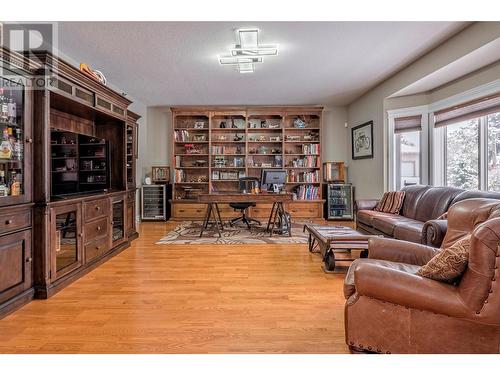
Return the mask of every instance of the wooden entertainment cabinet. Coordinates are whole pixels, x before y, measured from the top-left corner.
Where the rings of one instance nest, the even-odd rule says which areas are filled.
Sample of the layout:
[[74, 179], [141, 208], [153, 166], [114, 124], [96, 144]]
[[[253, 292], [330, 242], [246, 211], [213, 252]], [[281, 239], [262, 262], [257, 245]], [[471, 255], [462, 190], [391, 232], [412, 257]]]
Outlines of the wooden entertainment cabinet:
[[[0, 117], [4, 139], [12, 143], [12, 153], [4, 146], [5, 154], [0, 154], [0, 248], [0, 318], [33, 298], [47, 298], [129, 246], [131, 241], [138, 236], [136, 229], [136, 193], [137, 123], [139, 116], [127, 110], [131, 102], [126, 97], [97, 82], [66, 62], [47, 53], [37, 55], [37, 59], [31, 60], [19, 54], [0, 48], [0, 63], [5, 72], [13, 73], [3, 78], [3, 91], [17, 103], [17, 116]], [[7, 196], [3, 196], [2, 174], [11, 181]], [[14, 91], [7, 82], [21, 82]]]
[[[288, 177], [285, 187], [286, 191], [297, 193], [297, 199], [288, 204], [286, 208], [294, 218], [321, 218], [323, 214], [323, 202], [321, 188], [321, 139], [322, 107], [311, 106], [255, 107], [200, 107], [185, 106], [172, 108], [173, 140], [173, 159], [174, 179], [172, 197], [172, 217], [177, 220], [190, 219], [202, 219], [207, 206], [198, 202], [197, 195], [213, 191], [224, 192], [238, 192], [238, 177], [261, 177], [262, 169], [286, 169]], [[265, 218], [269, 216], [272, 204], [259, 204], [249, 209], [252, 217]], [[221, 215], [225, 218], [235, 217], [239, 214], [227, 205], [220, 205]]]

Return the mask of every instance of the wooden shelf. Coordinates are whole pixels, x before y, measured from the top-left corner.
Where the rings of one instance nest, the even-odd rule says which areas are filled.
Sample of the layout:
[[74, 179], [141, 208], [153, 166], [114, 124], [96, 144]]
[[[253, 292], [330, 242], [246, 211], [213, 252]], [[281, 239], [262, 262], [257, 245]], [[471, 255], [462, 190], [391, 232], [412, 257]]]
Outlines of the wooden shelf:
[[207, 184], [210, 182], [174, 182], [174, 184], [183, 184], [188, 185], [203, 184]]
[[203, 156], [209, 156], [208, 152], [203, 154], [174, 154], [174, 156], [186, 156], [190, 157]]
[[[182, 144], [198, 143], [203, 154], [174, 153], [173, 165], [190, 164], [196, 159], [205, 160], [209, 159], [209, 166], [195, 167], [173, 167], [174, 171], [186, 178], [208, 177], [208, 183], [195, 183], [183, 182], [177, 183], [177, 190], [180, 194], [183, 187], [191, 185], [193, 192], [186, 196], [190, 199], [177, 199], [173, 201], [178, 207], [174, 210], [180, 218], [185, 218], [192, 211], [179, 208], [184, 203], [198, 203], [197, 196], [201, 191], [206, 192], [208, 187], [219, 192], [227, 188], [232, 191], [239, 179], [211, 179], [221, 171], [234, 171], [235, 175], [246, 172], [246, 176], [260, 176], [262, 170], [286, 170], [290, 175], [294, 170], [297, 178], [303, 178], [302, 172], [309, 172], [321, 181], [321, 167], [296, 167], [274, 166], [278, 163], [289, 164], [293, 158], [304, 158], [313, 156], [321, 166], [321, 156], [304, 154], [301, 144], [321, 144], [321, 135], [320, 131], [322, 108], [313, 106], [243, 107], [172, 107], [173, 132], [178, 131], [198, 132], [206, 136], [206, 141], [176, 141], [169, 133], [169, 138], [177, 152], [183, 152]], [[318, 200], [301, 200], [295, 202], [316, 204], [303, 211], [297, 207], [294, 214], [299, 217], [323, 217], [322, 199]], [[317, 188], [321, 186], [321, 182], [294, 181], [285, 184], [285, 191], [303, 193], [304, 185], [311, 185]], [[280, 125], [276, 128], [252, 128], [248, 126], [249, 119], [268, 119], [268, 124]], [[216, 159], [226, 159], [228, 164], [232, 158], [246, 158], [242, 161], [247, 166], [213, 166]], [[309, 132], [320, 137], [316, 141], [286, 141], [286, 135], [300, 136], [302, 140]], [[203, 118], [210, 128], [197, 129], [184, 126], [193, 126], [194, 121]], [[309, 127], [303, 128], [293, 128], [293, 121], [296, 116], [305, 120]], [[240, 115], [238, 125], [246, 127], [231, 128], [231, 119], [236, 113]], [[246, 139], [239, 141], [233, 141], [235, 133]], [[259, 166], [266, 162], [272, 162], [272, 167]], [[219, 128], [220, 121], [225, 121], [227, 127]], [[258, 153], [262, 149], [267, 149], [268, 153]], [[259, 136], [264, 136], [266, 140], [258, 140]], [[253, 166], [246, 164], [251, 158]], [[274, 137], [279, 136], [280, 140], [270, 140]], [[224, 151], [216, 154], [212, 151]], [[321, 190], [317, 194], [321, 199]], [[272, 148], [278, 153], [271, 153]], [[193, 121], [187, 122], [187, 117]], [[258, 213], [262, 214], [262, 208]]]

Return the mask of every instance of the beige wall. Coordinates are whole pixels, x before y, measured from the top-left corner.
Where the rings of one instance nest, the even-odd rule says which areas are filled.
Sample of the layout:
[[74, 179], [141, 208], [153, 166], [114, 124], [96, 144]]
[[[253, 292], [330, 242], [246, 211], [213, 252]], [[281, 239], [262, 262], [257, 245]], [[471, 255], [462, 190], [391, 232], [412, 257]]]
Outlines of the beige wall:
[[[375, 198], [381, 196], [385, 188], [387, 170], [386, 157], [387, 150], [386, 145], [386, 114], [384, 106], [385, 99], [394, 93], [400, 90], [490, 42], [500, 37], [500, 22], [479, 22], [472, 25], [456, 35], [440, 46], [411, 64], [401, 71], [363, 95], [348, 106], [348, 123], [350, 128], [373, 119], [374, 125], [374, 159], [355, 160], [350, 162], [349, 179], [354, 185], [356, 190], [356, 198]], [[404, 102], [408, 103], [407, 99], [402, 99], [400, 104]], [[447, 91], [443, 88], [442, 95]]]
[[347, 107], [325, 106], [323, 113], [322, 136], [321, 156], [323, 161], [347, 161], [349, 156], [348, 139], [348, 130], [345, 125], [347, 122]]

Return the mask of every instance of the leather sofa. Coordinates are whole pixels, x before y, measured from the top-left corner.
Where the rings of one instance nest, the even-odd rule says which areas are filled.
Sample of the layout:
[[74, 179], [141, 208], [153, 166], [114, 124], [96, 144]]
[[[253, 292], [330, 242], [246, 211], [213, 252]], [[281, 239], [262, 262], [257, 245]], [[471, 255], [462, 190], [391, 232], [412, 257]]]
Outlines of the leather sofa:
[[474, 198], [483, 198], [500, 199], [500, 193], [444, 187], [435, 187], [423, 185], [404, 186], [405, 196], [399, 215], [373, 211], [379, 200], [357, 200], [356, 205], [356, 224], [359, 231], [366, 234], [374, 234], [406, 241], [425, 244], [429, 246], [437, 247], [441, 246], [447, 227], [447, 220], [436, 220], [454, 204], [465, 199]]
[[345, 336], [347, 344], [353, 352], [363, 351], [383, 353], [500, 353], [500, 201], [491, 199], [467, 199], [452, 205], [448, 215], [448, 228], [442, 247], [447, 247], [463, 236], [472, 233], [468, 266], [458, 284], [454, 285], [433, 280], [415, 275], [420, 266], [426, 263], [440, 250], [432, 247], [388, 238], [370, 238], [368, 258], [356, 260], [350, 267], [345, 279], [344, 292], [346, 298], [345, 313]]

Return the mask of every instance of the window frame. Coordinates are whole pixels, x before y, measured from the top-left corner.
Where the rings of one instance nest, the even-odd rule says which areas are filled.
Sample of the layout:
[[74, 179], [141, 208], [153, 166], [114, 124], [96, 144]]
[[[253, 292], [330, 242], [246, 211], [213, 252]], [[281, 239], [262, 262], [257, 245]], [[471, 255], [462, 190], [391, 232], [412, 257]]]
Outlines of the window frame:
[[420, 148], [419, 161], [420, 184], [429, 184], [429, 152], [428, 148], [429, 142], [429, 110], [427, 106], [412, 107], [387, 111], [388, 121], [388, 151], [389, 155], [388, 162], [388, 188], [392, 191], [401, 189], [402, 186], [399, 186], [401, 180], [400, 171], [397, 164], [400, 163], [400, 146], [398, 143], [398, 134], [395, 134], [395, 118], [414, 116], [421, 115]]
[[[434, 101], [427, 105], [390, 110], [386, 110], [386, 118], [387, 124], [385, 138], [386, 146], [386, 160], [384, 164], [387, 171], [385, 187], [391, 190], [396, 190], [396, 165], [394, 123], [395, 118], [422, 114], [422, 132], [426, 132], [425, 136], [421, 137], [421, 184], [427, 184], [435, 186], [446, 186], [446, 181], [445, 135], [446, 131], [445, 127], [434, 127], [435, 112], [455, 106], [500, 92], [500, 78], [458, 94], [439, 100]], [[486, 116], [478, 116], [480, 120], [479, 129], [480, 145], [479, 164], [479, 185], [481, 190], [488, 191], [488, 134]]]

